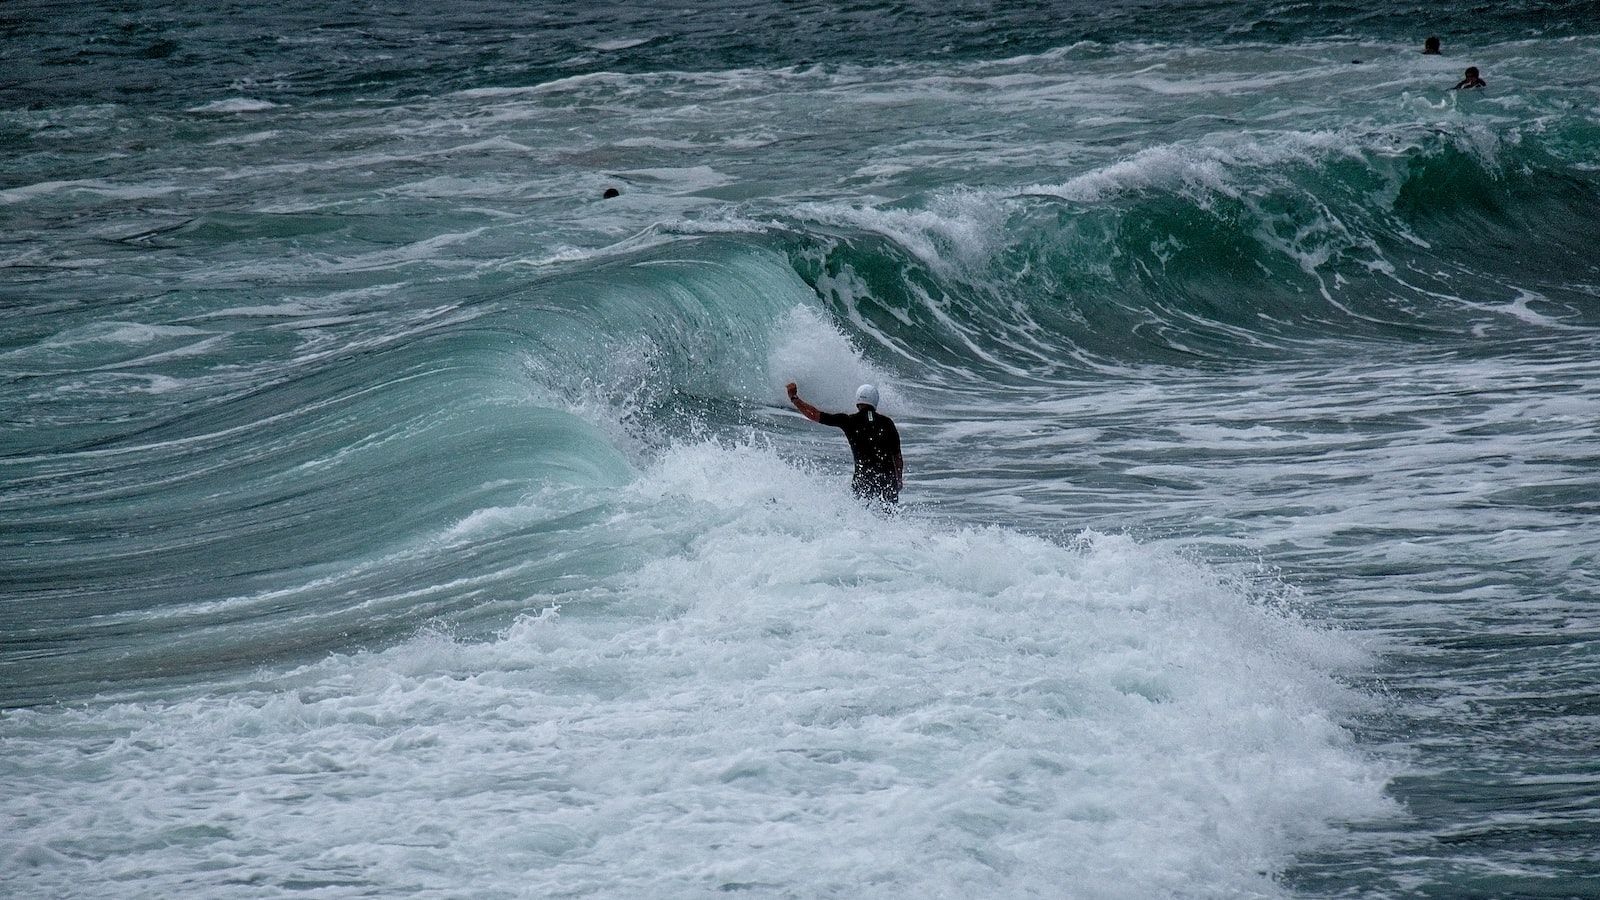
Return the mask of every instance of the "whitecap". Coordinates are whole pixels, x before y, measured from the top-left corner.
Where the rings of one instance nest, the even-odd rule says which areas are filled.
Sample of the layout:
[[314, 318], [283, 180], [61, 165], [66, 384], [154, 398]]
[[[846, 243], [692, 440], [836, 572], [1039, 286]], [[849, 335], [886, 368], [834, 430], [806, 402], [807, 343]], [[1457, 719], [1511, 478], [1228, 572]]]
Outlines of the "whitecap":
[[280, 104], [257, 99], [240, 97], [214, 101], [189, 108], [185, 111], [197, 113], [245, 113], [265, 111], [271, 109], [278, 108]]

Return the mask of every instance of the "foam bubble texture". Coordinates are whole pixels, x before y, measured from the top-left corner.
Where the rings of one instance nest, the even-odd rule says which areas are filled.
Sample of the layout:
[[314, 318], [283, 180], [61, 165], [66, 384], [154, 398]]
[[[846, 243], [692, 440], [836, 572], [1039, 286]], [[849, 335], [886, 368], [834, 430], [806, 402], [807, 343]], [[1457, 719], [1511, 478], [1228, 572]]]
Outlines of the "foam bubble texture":
[[1351, 746], [1339, 721], [1361, 702], [1333, 677], [1364, 659], [1349, 638], [1300, 623], [1181, 556], [1125, 538], [1086, 533], [1068, 546], [1002, 529], [955, 526], [913, 513], [887, 519], [849, 503], [837, 477], [800, 472], [762, 448], [709, 444], [676, 448], [630, 490], [609, 537], [649, 541], [670, 530], [681, 548], [555, 602], [533, 591], [524, 616], [494, 639], [472, 643], [430, 631], [383, 652], [333, 656], [305, 668], [183, 696], [14, 713], [7, 724], [5, 854], [14, 885], [53, 896], [97, 896], [107, 884], [136, 883], [149, 895], [316, 888], [325, 895], [516, 896], [697, 896], [743, 888], [759, 896], [1275, 896], [1270, 873], [1341, 820], [1386, 813], [1381, 767]]

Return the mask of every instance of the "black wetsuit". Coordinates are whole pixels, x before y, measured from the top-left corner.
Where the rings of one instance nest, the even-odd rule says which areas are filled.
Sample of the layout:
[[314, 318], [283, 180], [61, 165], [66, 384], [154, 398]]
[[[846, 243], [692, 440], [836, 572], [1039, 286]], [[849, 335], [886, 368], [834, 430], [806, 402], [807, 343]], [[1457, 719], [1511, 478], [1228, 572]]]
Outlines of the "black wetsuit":
[[900, 441], [896, 426], [890, 418], [870, 408], [852, 414], [838, 413], [821, 413], [819, 423], [843, 429], [855, 459], [852, 488], [857, 498], [876, 499], [888, 504], [897, 503], [899, 491], [896, 462], [900, 455]]

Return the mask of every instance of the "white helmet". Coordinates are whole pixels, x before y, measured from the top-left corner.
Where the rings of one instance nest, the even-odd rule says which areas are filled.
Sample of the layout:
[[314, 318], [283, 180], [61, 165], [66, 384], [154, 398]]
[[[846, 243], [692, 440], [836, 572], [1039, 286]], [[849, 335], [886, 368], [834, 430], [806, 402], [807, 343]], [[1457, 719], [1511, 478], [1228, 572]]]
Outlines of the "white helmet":
[[854, 401], [858, 404], [865, 404], [876, 408], [879, 402], [879, 393], [875, 386], [868, 384], [864, 384], [857, 388]]

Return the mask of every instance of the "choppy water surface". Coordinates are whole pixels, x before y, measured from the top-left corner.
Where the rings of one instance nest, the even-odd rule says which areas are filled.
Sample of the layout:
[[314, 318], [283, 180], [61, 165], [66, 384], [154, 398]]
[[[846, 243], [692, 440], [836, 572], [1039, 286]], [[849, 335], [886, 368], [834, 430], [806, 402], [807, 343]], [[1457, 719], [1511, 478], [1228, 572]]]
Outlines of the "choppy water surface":
[[[7, 7], [0, 98], [0, 405], [0, 893], [21, 896], [599, 896], [1580, 897], [1596, 892], [1595, 488], [1600, 96], [1593, 19], [1569, 4], [1507, 4], [1467, 17], [1448, 4], [1394, 12], [1240, 4], [563, 9], [482, 4], [466, 10], [128, 6], [73, 15], [33, 2]], [[786, 380], [824, 408], [844, 408], [860, 382], [877, 381], [907, 446], [905, 509], [886, 518], [850, 501], [845, 443], [785, 407]], [[1465, 64], [1484, 69], [1487, 91], [1451, 93]], [[1445, 36], [1442, 57], [1417, 52], [1427, 32]]]

